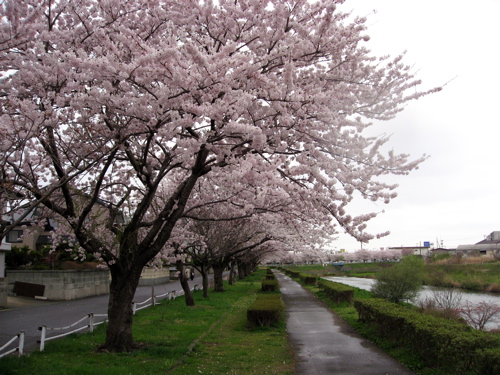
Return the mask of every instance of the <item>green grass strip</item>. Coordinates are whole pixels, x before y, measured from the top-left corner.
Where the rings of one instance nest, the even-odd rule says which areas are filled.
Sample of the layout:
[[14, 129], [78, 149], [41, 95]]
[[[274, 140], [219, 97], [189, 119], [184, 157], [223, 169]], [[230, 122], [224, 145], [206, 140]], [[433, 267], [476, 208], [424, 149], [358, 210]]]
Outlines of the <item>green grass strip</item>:
[[248, 329], [246, 323], [246, 309], [255, 299], [256, 294], [260, 289], [264, 271], [259, 271], [234, 285], [225, 287], [226, 291], [222, 293], [210, 293], [209, 299], [203, 299], [201, 291], [194, 294], [197, 306], [187, 308], [182, 297], [172, 301], [164, 301], [161, 305], [139, 311], [134, 318], [133, 332], [135, 341], [141, 345], [141, 349], [128, 353], [97, 353], [96, 349], [104, 340], [106, 327], [100, 326], [92, 333], [74, 334], [64, 338], [48, 342], [44, 352], [34, 352], [24, 357], [8, 356], [0, 359], [0, 375], [118, 375], [131, 374], [136, 375], [171, 374], [249, 374], [254, 373], [247, 368], [260, 368], [279, 369], [259, 373], [280, 374], [293, 374], [293, 363], [286, 339], [285, 327], [258, 331]]

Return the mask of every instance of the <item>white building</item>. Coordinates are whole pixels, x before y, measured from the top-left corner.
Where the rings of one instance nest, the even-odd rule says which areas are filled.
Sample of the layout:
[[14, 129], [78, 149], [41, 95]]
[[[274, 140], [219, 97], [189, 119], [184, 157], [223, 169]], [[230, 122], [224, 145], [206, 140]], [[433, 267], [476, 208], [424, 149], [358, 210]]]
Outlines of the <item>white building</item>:
[[6, 251], [10, 251], [12, 246], [8, 243], [2, 242], [0, 244], [0, 308], [6, 306], [7, 302], [7, 280], [5, 274], [5, 255]]
[[427, 257], [430, 255], [431, 251], [432, 250], [430, 246], [417, 246], [409, 247], [403, 246], [401, 247], [389, 247], [389, 250], [396, 250], [401, 251], [403, 255], [417, 255], [423, 257]]

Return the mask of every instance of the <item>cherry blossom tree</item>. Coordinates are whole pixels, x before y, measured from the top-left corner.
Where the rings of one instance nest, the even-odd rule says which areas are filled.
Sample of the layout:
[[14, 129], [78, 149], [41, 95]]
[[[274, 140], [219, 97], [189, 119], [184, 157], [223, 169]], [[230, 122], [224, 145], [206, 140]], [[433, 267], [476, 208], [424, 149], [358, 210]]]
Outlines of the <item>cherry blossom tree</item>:
[[[310, 252], [311, 245], [333, 240], [329, 233], [335, 230], [330, 221], [324, 219], [324, 214], [318, 213], [318, 208], [313, 201], [303, 200], [292, 187], [293, 183], [286, 180], [276, 180], [274, 176], [264, 172], [265, 168], [259, 166], [259, 156], [247, 155], [245, 165], [238, 162], [223, 169], [223, 173], [231, 172], [229, 178], [222, 178], [216, 170], [198, 182], [185, 209], [183, 218], [172, 234], [168, 245], [158, 256], [168, 256], [173, 247], [187, 256], [202, 275], [204, 296], [208, 296], [208, 269], [214, 269], [215, 291], [223, 291], [222, 271], [230, 265], [233, 272], [235, 262], [239, 263], [240, 276], [245, 273], [246, 266], [244, 259], [251, 263], [266, 253], [275, 252], [285, 247], [297, 249], [306, 248], [304, 252]], [[155, 197], [156, 207], [160, 207], [168, 193], [168, 189]]]
[[[172, 241], [182, 240], [185, 254], [191, 259], [202, 275], [204, 292], [207, 288], [207, 270], [211, 268], [214, 272], [215, 291], [223, 291], [223, 272], [229, 265], [233, 271], [235, 262], [239, 263], [239, 269], [244, 273], [246, 268], [251, 269], [255, 260], [269, 253], [279, 251], [285, 248], [301, 249], [305, 253], [310, 252], [311, 244], [320, 243], [329, 239], [328, 230], [331, 226], [315, 222], [314, 209], [302, 204], [298, 205], [293, 200], [274, 193], [266, 194], [265, 200], [260, 193], [258, 200], [249, 198], [246, 205], [238, 205], [239, 199], [233, 188], [228, 187], [223, 190], [226, 200], [219, 194], [217, 199], [213, 198], [203, 206], [198, 206], [197, 194], [191, 199], [197, 209], [186, 208], [186, 218], [181, 220], [179, 225], [172, 235]], [[251, 211], [247, 208], [248, 203], [252, 206]], [[309, 216], [301, 212], [302, 208]], [[247, 187], [246, 192], [253, 189]], [[207, 178], [203, 183], [211, 180]]]
[[356, 250], [354, 254], [354, 258], [362, 262], [368, 262], [374, 259], [374, 253], [366, 249], [358, 249], [360, 250]]
[[272, 239], [263, 228], [257, 228], [247, 220], [234, 220], [230, 223], [214, 222], [205, 222], [204, 225], [198, 226], [205, 238], [204, 242], [206, 246], [210, 261], [210, 265], [214, 273], [214, 290], [219, 292], [223, 291], [223, 271], [227, 268], [237, 255], [247, 253], [259, 247]]
[[[334, 220], [340, 228], [364, 242], [373, 236], [366, 233], [366, 223], [374, 214], [350, 216], [347, 207], [356, 190], [370, 200], [388, 202], [395, 196], [395, 186], [384, 183], [379, 177], [388, 174], [407, 174], [425, 158], [410, 160], [408, 155], [382, 154], [381, 147], [389, 139], [365, 137], [363, 131], [373, 119], [391, 120], [407, 102], [426, 94], [400, 56], [376, 58], [362, 45], [367, 39], [363, 18], [352, 19], [335, 9], [339, 1], [274, 0], [270, 1], [84, 0], [4, 0], [0, 6], [0, 64], [1, 188], [11, 196], [18, 194], [46, 207], [66, 223], [84, 250], [97, 254], [110, 268], [109, 323], [103, 350], [120, 352], [133, 350], [131, 302], [142, 270], [163, 249], [186, 208], [197, 182], [213, 174], [229, 180], [237, 167], [244, 167], [265, 195], [286, 180], [287, 191], [281, 192], [315, 204], [324, 221]], [[168, 194], [160, 206], [153, 208], [154, 197], [164, 182], [168, 181]], [[100, 215], [97, 229], [94, 215], [97, 204], [108, 209]], [[122, 225], [113, 220], [118, 209], [128, 218]], [[259, 174], [268, 176], [265, 185], [260, 183]]]

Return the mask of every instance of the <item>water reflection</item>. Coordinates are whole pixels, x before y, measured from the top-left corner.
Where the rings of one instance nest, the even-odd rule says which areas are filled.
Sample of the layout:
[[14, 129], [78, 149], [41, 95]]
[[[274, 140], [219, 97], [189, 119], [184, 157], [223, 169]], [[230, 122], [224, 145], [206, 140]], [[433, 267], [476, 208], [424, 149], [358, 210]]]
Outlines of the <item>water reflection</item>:
[[[500, 306], [500, 295], [492, 293], [482, 293], [476, 292], [462, 291], [462, 296], [461, 300], [462, 304], [469, 302], [473, 304], [477, 304], [484, 301], [490, 303], [494, 303]], [[370, 290], [375, 281], [374, 279], [351, 277], [347, 277], [324, 277], [324, 279], [344, 284], [366, 290]], [[440, 288], [424, 286], [423, 290], [419, 294], [415, 302], [418, 306], [418, 301], [433, 297], [433, 290], [444, 290], [447, 288]], [[498, 316], [495, 320], [491, 320], [486, 326], [487, 329], [492, 330], [490, 329], [500, 328], [500, 319]]]

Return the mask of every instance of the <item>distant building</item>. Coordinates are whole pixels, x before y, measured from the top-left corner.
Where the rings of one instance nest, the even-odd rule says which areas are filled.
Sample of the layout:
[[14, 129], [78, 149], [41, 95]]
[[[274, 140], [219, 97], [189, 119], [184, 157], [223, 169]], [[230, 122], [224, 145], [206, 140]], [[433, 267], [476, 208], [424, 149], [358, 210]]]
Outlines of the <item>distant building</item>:
[[[5, 277], [5, 254], [6, 252], [11, 250], [11, 245], [2, 241], [1, 243], [0, 241], [0, 279]], [[0, 288], [0, 293], [1, 291], [1, 286]]]
[[431, 250], [431, 254], [434, 255], [439, 255], [444, 254], [455, 255], [456, 253], [456, 248], [445, 248], [439, 247], [441, 248], [434, 248]]
[[[20, 223], [6, 234], [4, 241], [8, 244], [19, 247], [27, 246], [29, 248], [33, 250], [40, 250], [42, 246], [51, 244], [51, 232], [58, 226], [58, 222], [55, 220], [47, 218], [41, 220], [41, 219], [36, 208], [26, 216], [27, 217]], [[8, 216], [6, 219], [9, 220]]]
[[494, 231], [489, 234], [485, 239], [475, 244], [471, 245], [461, 245], [457, 247], [456, 252], [457, 254], [461, 254], [464, 256], [472, 256], [476, 255], [491, 256], [500, 256], [500, 231]]
[[5, 276], [5, 253], [11, 250], [11, 245], [1, 241], [0, 244], [0, 308], [6, 307], [7, 303], [7, 279]]
[[[30, 249], [39, 251], [44, 246], [52, 244], [52, 233], [59, 225], [59, 219], [44, 216], [43, 211], [38, 208], [34, 208], [24, 219], [24, 220], [7, 233], [5, 237], [4, 242], [12, 246], [21, 247], [27, 246]], [[119, 225], [124, 224], [125, 218], [122, 212], [113, 207], [109, 204], [102, 201], [98, 200], [96, 205], [92, 209], [94, 221], [106, 220], [106, 214], [112, 213], [114, 224]], [[14, 213], [12, 217], [3, 214], [3, 219], [8, 222], [16, 220], [19, 214]], [[81, 201], [85, 202], [86, 196], [82, 195]], [[68, 237], [68, 242], [72, 241]]]
[[416, 246], [412, 247], [389, 247], [389, 250], [396, 250], [400, 251], [404, 255], [416, 255], [424, 257], [428, 257], [430, 254], [431, 250], [430, 246]]

